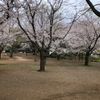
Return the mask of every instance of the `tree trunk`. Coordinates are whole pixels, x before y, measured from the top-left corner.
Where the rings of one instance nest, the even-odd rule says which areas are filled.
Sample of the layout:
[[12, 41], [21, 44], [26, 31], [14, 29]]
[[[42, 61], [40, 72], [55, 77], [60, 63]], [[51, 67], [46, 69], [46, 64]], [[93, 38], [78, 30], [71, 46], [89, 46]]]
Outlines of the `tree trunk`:
[[46, 60], [46, 56], [44, 51], [41, 51], [40, 54], [40, 67], [39, 71], [42, 72], [46, 71], [45, 70]]
[[0, 47], [0, 58], [1, 60], [2, 53], [4, 48], [2, 47]]
[[60, 55], [58, 53], [57, 58], [58, 62], [60, 59]]
[[35, 49], [34, 54], [34, 62], [37, 62], [37, 51]]
[[83, 65], [88, 66], [89, 64], [89, 59], [90, 55], [89, 52], [86, 52], [85, 57], [85, 64]]
[[10, 50], [10, 58], [13, 58], [13, 50]]

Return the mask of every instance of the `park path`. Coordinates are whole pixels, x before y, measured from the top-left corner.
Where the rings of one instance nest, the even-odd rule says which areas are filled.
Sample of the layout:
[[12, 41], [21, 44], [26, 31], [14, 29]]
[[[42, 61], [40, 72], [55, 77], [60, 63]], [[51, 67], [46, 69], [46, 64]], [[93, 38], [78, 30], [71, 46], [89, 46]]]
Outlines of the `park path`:
[[28, 61], [30, 60], [23, 57], [17, 56], [16, 55], [15, 59], [21, 61]]

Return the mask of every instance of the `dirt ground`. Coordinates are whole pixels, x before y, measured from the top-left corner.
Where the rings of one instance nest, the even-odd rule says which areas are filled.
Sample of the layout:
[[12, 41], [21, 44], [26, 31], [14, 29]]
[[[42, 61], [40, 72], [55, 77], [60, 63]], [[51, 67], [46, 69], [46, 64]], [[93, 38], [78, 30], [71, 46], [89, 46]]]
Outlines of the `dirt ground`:
[[100, 100], [100, 68], [99, 63], [97, 64], [93, 64], [93, 66], [87, 67], [76, 65], [76, 63], [70, 64], [64, 61], [49, 60], [47, 64], [46, 71], [47, 72], [39, 72], [35, 71], [38, 69], [39, 64], [35, 62], [31, 59], [25, 59], [21, 57], [16, 57], [16, 59], [2, 60], [0, 62], [0, 100]]

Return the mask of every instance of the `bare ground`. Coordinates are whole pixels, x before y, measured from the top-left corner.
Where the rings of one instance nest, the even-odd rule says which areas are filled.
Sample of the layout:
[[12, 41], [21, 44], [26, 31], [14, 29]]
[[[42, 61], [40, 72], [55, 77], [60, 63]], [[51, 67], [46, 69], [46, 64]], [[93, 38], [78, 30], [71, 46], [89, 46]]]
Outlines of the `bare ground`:
[[72, 64], [68, 63], [64, 61], [49, 60], [47, 64], [47, 68], [46, 72], [42, 72], [42, 73], [35, 71], [39, 68], [38, 67], [39, 64], [35, 62], [31, 59], [25, 59], [21, 57], [16, 57], [16, 59], [2, 60], [0, 62], [0, 100], [100, 100], [100, 71], [99, 64], [93, 64], [93, 66], [91, 67], [85, 67], [80, 65], [80, 66], [74, 63]]

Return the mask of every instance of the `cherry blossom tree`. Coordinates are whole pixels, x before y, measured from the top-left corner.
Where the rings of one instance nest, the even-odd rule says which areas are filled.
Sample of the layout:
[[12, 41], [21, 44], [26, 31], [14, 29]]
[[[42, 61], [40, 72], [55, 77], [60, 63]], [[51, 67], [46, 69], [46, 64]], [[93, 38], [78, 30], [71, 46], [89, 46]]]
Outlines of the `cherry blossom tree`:
[[85, 62], [84, 63], [86, 66], [89, 65], [89, 61], [90, 57], [93, 52], [97, 47], [98, 42], [100, 38], [100, 34], [99, 29], [100, 31], [99, 23], [99, 19], [92, 16], [93, 15], [87, 14], [89, 15], [85, 15], [85, 17], [79, 21], [77, 23], [75, 28], [73, 32], [75, 34], [71, 35], [74, 37], [71, 39], [73, 44], [71, 44], [78, 48], [79, 47], [81, 48], [79, 49], [85, 53], [85, 60], [84, 58]]
[[[25, 34], [29, 40], [31, 42], [32, 46], [36, 48], [40, 54], [40, 67], [39, 71], [45, 71], [45, 67], [47, 55], [49, 54], [49, 51], [52, 46], [53, 42], [55, 39], [55, 35], [57, 35], [57, 33], [60, 29], [59, 25], [62, 20], [61, 15], [61, 11], [59, 10], [62, 6], [63, 0], [57, 0], [51, 1], [47, 0], [47, 3], [46, 4], [41, 1], [43, 0], [38, 1], [34, 0], [27, 1], [29, 0], [25, 0], [22, 2], [23, 1], [18, 2], [21, 4], [21, 7], [17, 7], [16, 12], [17, 10], [17, 19], [19, 27], [20, 27]], [[23, 13], [20, 12], [24, 11], [23, 12]], [[59, 29], [56, 29], [57, 28]]]
[[14, 0], [1, 0], [0, 3], [0, 25], [1, 25], [6, 22], [10, 17], [11, 19], [12, 13], [12, 12], [14, 5]]

